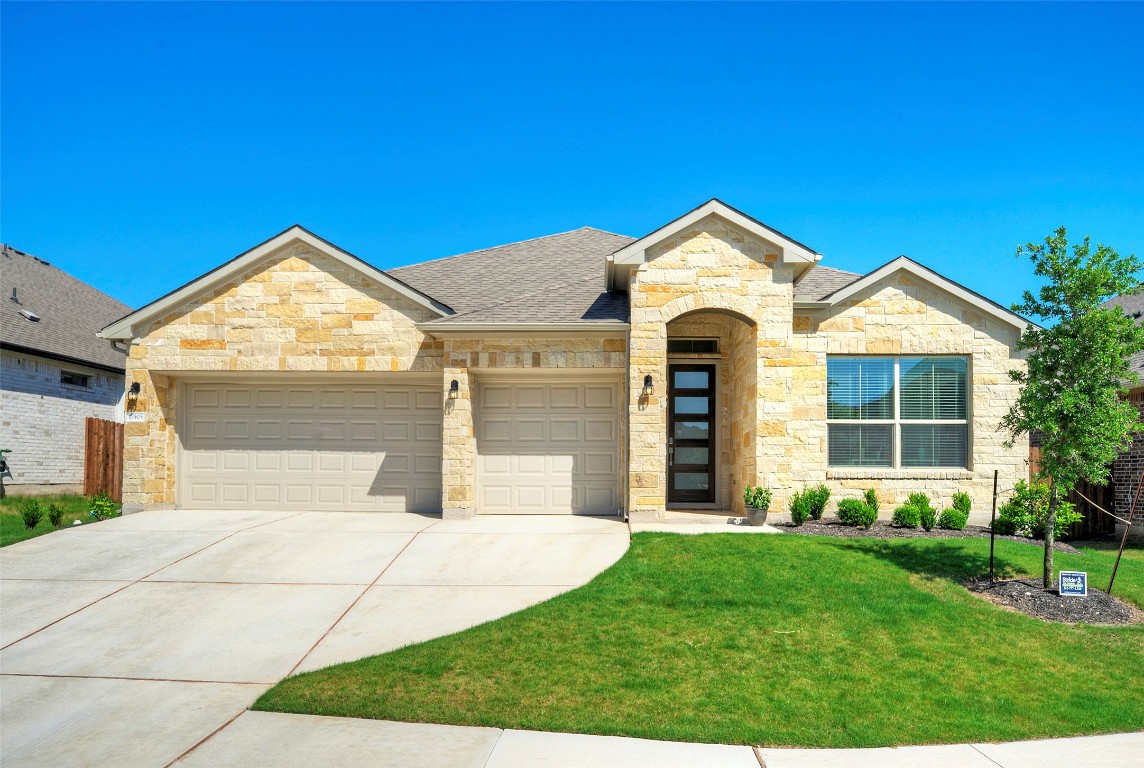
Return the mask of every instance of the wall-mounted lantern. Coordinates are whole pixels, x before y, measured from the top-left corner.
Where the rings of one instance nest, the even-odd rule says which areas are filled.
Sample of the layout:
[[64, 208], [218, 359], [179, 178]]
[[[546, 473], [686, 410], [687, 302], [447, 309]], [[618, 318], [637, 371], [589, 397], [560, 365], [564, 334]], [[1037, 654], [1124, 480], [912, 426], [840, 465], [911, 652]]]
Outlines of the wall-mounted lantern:
[[459, 381], [455, 379], [451, 381], [451, 383], [448, 392], [448, 399], [453, 400], [458, 399], [459, 395]]
[[642, 392], [642, 396], [647, 397], [651, 397], [653, 393], [653, 381], [652, 376], [649, 374], [644, 377]]
[[133, 404], [137, 402], [141, 390], [141, 386], [139, 382], [132, 382], [127, 393], [127, 399], [129, 403]]

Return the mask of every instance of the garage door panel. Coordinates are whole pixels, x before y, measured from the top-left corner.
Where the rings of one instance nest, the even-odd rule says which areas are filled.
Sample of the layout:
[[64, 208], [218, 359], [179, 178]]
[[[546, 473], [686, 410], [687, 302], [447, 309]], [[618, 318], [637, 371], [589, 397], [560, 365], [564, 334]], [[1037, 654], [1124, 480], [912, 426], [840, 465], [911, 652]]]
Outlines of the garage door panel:
[[618, 385], [612, 384], [570, 384], [565, 382], [515, 384], [495, 383], [478, 387], [477, 432], [477, 511], [481, 514], [524, 514], [579, 513], [614, 514], [619, 507]]
[[269, 505], [288, 508], [439, 512], [440, 508], [441, 454], [441, 407], [437, 386], [379, 385], [375, 388], [324, 384], [317, 386], [259, 384], [253, 387], [188, 384], [184, 412], [178, 496], [180, 506], [236, 508]]

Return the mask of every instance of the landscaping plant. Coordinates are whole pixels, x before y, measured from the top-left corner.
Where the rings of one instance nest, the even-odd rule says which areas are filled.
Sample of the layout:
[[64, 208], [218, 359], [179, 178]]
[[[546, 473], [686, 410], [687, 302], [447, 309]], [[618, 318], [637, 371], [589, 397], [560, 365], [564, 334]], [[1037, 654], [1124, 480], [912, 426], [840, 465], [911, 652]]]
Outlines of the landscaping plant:
[[49, 523], [55, 528], [60, 528], [62, 525], [62, 520], [64, 512], [62, 507], [59, 503], [53, 502], [47, 505]]
[[808, 498], [808, 513], [811, 519], [817, 520], [821, 519], [831, 494], [830, 489], [824, 484], [820, 484], [804, 491], [804, 495]]
[[1028, 350], [1025, 369], [1008, 371], [1011, 379], [1022, 386], [1018, 398], [1001, 422], [1010, 435], [1010, 446], [1030, 432], [1038, 431], [1042, 436], [1039, 479], [1051, 480], [1044, 522], [1045, 537], [1042, 580], [1045, 590], [1054, 586], [1053, 547], [1064, 497], [1081, 481], [1104, 484], [1111, 464], [1140, 429], [1137, 408], [1122, 396], [1138, 381], [1127, 360], [1144, 349], [1144, 328], [1118, 306], [1105, 307], [1101, 304], [1117, 295], [1135, 295], [1141, 290], [1140, 273], [1144, 265], [1133, 255], [1122, 257], [1113, 249], [1099, 243], [1093, 252], [1089, 238], [1070, 246], [1063, 226], [1039, 244], [1031, 242], [1017, 248], [1016, 256], [1029, 256], [1036, 275], [1046, 281], [1036, 294], [1027, 290], [1013, 311], [1042, 320], [1044, 327], [1029, 324], [1018, 339], [1018, 349]]
[[21, 502], [20, 511], [23, 522], [27, 529], [33, 529], [38, 525], [43, 516], [43, 508], [38, 499], [27, 499]]
[[789, 505], [792, 523], [797, 526], [803, 525], [810, 515], [811, 500], [807, 495], [809, 491], [804, 491], [800, 493], [794, 493], [789, 500]]
[[756, 486], [746, 485], [744, 492], [744, 500], [745, 506], [764, 510], [768, 510], [772, 499], [771, 491], [767, 488], [762, 486]]
[[[1045, 539], [1051, 499], [1051, 487], [1044, 480], [1027, 483], [1023, 480], [1017, 483], [1012, 497], [1000, 508], [994, 530], [1005, 535], [1013, 535], [1019, 533], [1037, 539]], [[1060, 538], [1070, 525], [1082, 519], [1082, 515], [1075, 511], [1074, 505], [1066, 500], [1059, 498], [1057, 511], [1054, 517], [1053, 538]]]
[[952, 507], [942, 511], [938, 521], [938, 526], [943, 529], [958, 530], [963, 530], [966, 526], [971, 507], [971, 500], [968, 494], [964, 492], [958, 492], [953, 495]]
[[873, 511], [875, 521], [879, 510], [879, 504], [876, 491], [872, 488], [868, 488], [864, 493], [864, 500], [867, 506]]
[[931, 530], [936, 520], [936, 513], [927, 495], [921, 492], [913, 492], [908, 495], [906, 502], [894, 511], [891, 523], [896, 526], [914, 528], [928, 523], [926, 530]]
[[90, 498], [90, 516], [96, 520], [105, 520], [119, 515], [120, 511], [120, 507], [105, 490]]
[[862, 500], [854, 499], [841, 499], [838, 504], [838, 517], [842, 523], [853, 526], [861, 526], [869, 529], [877, 517], [877, 510]]

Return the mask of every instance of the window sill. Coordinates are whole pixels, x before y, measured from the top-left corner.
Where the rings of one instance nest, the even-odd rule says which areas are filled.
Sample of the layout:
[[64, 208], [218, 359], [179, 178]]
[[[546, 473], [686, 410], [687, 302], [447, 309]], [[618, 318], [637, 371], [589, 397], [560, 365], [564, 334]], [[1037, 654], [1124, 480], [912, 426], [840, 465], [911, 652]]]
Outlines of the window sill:
[[975, 476], [971, 470], [962, 468], [921, 468], [899, 469], [859, 468], [836, 468], [827, 470], [827, 480], [921, 480], [925, 479], [944, 480], [966, 480], [971, 479]]

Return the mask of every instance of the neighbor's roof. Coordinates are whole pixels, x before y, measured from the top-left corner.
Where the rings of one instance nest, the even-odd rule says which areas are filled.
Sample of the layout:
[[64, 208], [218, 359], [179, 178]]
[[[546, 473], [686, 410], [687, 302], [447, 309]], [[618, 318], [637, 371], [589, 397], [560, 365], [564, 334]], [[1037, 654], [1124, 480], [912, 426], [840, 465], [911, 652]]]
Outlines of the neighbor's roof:
[[558, 322], [588, 320], [628, 321], [627, 296], [610, 294], [604, 289], [606, 257], [635, 239], [590, 227], [476, 251], [390, 270], [389, 274], [447, 305], [458, 313], [433, 321], [434, 325], [465, 322]]
[[[95, 335], [102, 327], [131, 311], [130, 307], [40, 259], [0, 243], [0, 301], [4, 302], [0, 316], [0, 346], [7, 348], [17, 347], [46, 356], [122, 371], [125, 367], [125, 354]], [[27, 310], [40, 318], [37, 323], [19, 314], [19, 310]], [[15, 288], [17, 301], [11, 299]]]
[[[1137, 294], [1128, 294], [1114, 297], [1101, 305], [1108, 308], [1115, 306], [1121, 307], [1124, 312], [1135, 319], [1139, 323], [1144, 321], [1144, 286]], [[1130, 370], [1139, 375], [1140, 380], [1137, 386], [1144, 386], [1144, 352], [1140, 352], [1129, 359]]]
[[819, 300], [840, 289], [863, 276], [862, 274], [850, 272], [829, 267], [814, 265], [794, 286], [794, 300]]

